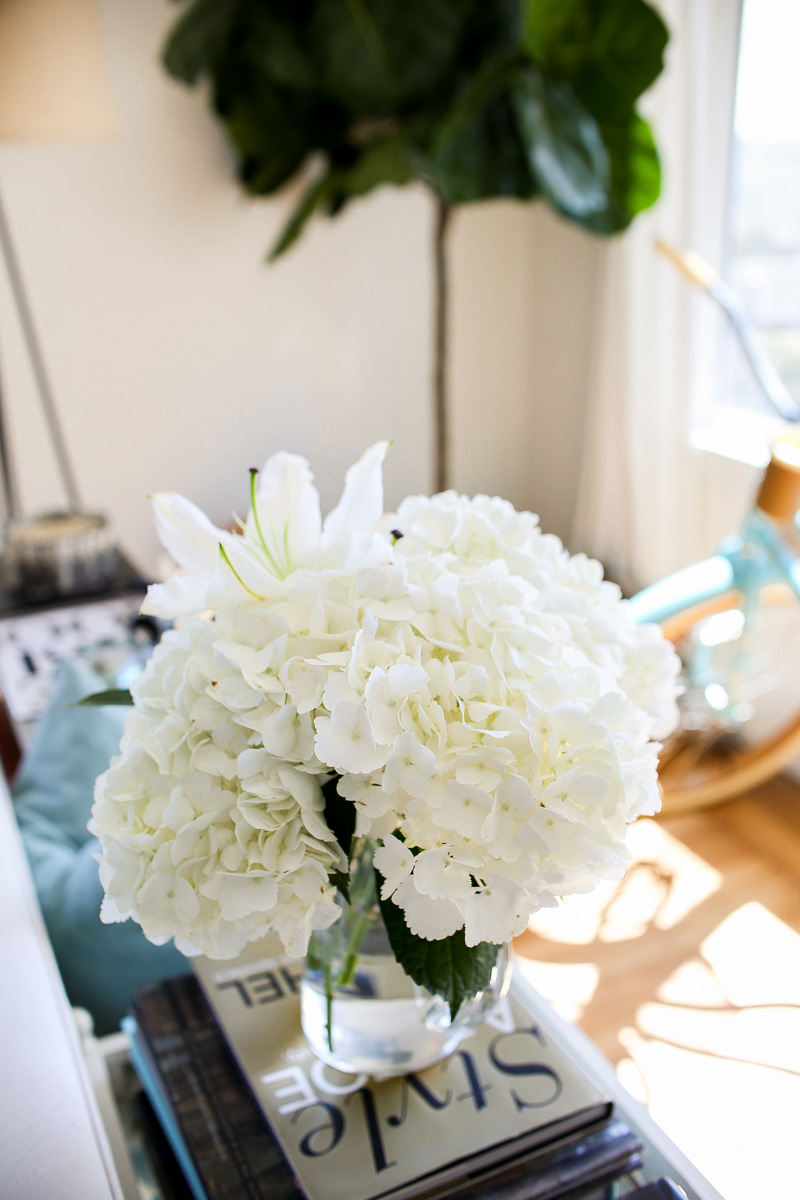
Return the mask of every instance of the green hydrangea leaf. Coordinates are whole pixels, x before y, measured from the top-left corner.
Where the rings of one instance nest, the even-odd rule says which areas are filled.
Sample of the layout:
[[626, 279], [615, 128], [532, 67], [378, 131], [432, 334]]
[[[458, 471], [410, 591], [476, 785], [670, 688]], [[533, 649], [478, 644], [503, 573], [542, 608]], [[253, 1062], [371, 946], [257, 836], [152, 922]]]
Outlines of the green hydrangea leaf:
[[133, 704], [132, 694], [129, 690], [111, 688], [102, 692], [94, 693], [79, 700], [68, 707], [130, 706]]
[[[431, 941], [418, 937], [411, 932], [406, 924], [403, 911], [390, 899], [378, 901], [392, 950], [397, 961], [414, 982], [441, 997], [448, 1003], [451, 1015], [455, 1017], [462, 1003], [489, 985], [499, 950], [498, 945], [481, 943], [474, 947], [467, 947], [463, 928], [445, 939]], [[376, 881], [379, 889], [384, 880], [379, 876]]]
[[[343, 852], [348, 863], [350, 862], [356, 819], [356, 806], [338, 794], [337, 785], [340, 777], [334, 774], [322, 787], [325, 820]], [[349, 875], [344, 872], [333, 872], [331, 879], [349, 903]]]

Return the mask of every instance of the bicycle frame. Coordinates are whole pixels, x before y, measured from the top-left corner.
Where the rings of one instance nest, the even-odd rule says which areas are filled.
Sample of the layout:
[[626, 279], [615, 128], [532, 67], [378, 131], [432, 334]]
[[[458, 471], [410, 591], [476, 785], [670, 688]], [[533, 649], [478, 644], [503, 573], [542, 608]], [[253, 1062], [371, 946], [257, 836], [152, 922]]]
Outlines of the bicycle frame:
[[[768, 515], [755, 506], [747, 515], [740, 535], [725, 540], [713, 557], [677, 572], [643, 590], [628, 602], [637, 623], [653, 622], [663, 624], [682, 611], [710, 606], [716, 600], [735, 593], [737, 598], [733, 612], [741, 614], [741, 620], [731, 622], [729, 609], [725, 626], [709, 627], [707, 635], [694, 643], [684, 665], [688, 685], [703, 692], [718, 721], [733, 729], [750, 715], [740, 699], [740, 684], [748, 678], [749, 636], [760, 608], [762, 588], [779, 583], [786, 583], [800, 601], [800, 555], [793, 549], [778, 524]], [[720, 661], [717, 648], [724, 643], [731, 649], [728, 659]]]
[[792, 548], [776, 524], [757, 508], [753, 508], [747, 515], [740, 535], [724, 541], [710, 558], [682, 569], [642, 590], [627, 602], [637, 623], [662, 623], [686, 608], [706, 603], [733, 590], [741, 593], [743, 610], [748, 609], [762, 587], [779, 582], [787, 582], [800, 601], [800, 556]]
[[800, 696], [795, 685], [800, 679], [784, 640], [788, 622], [797, 624], [790, 607], [800, 600], [800, 480], [800, 409], [767, 357], [746, 311], [725, 283], [696, 255], [658, 244], [686, 277], [710, 296], [726, 314], [766, 399], [788, 422], [774, 446], [756, 498], [737, 536], [725, 539], [711, 558], [683, 569], [642, 590], [628, 602], [635, 621], [660, 624], [682, 654], [685, 686], [680, 727], [662, 754], [660, 773], [665, 808], [682, 812], [727, 799], [761, 783], [783, 769], [800, 754]]

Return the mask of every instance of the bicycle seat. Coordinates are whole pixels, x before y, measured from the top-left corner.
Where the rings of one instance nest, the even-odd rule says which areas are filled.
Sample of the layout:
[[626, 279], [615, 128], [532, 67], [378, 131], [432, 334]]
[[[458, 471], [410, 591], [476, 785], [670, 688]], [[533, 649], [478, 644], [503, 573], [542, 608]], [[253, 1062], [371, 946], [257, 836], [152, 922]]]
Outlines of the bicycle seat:
[[756, 498], [756, 507], [778, 523], [792, 520], [800, 507], [800, 427], [788, 426], [779, 435], [772, 448], [772, 454]]

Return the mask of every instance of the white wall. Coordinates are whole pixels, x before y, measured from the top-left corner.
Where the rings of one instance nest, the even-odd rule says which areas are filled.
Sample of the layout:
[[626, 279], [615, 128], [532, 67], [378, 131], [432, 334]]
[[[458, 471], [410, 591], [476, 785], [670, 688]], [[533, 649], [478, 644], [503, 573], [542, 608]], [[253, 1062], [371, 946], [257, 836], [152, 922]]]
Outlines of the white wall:
[[[433, 208], [423, 188], [385, 189], [330, 221], [319, 218], [285, 259], [269, 267], [263, 257], [295, 200], [297, 188], [267, 201], [248, 201], [234, 182], [230, 151], [201, 94], [168, 80], [157, 62], [164, 33], [179, 11], [167, 0], [100, 0], [98, 5], [117, 116], [117, 135], [108, 143], [0, 145], [0, 185], [85, 506], [110, 513], [121, 544], [148, 573], [158, 558], [145, 495], [164, 488], [189, 495], [220, 523], [246, 504], [247, 469], [281, 447], [306, 454], [315, 469], [325, 508], [336, 500], [343, 471], [373, 439], [396, 438], [387, 466], [387, 503], [431, 486], [432, 280], [430, 250]], [[459, 210], [451, 227], [453, 456], [454, 484], [464, 490], [497, 492], [540, 513], [547, 529], [568, 534], [577, 476], [593, 297], [602, 244], [554, 218], [545, 208], [507, 202]], [[40, 511], [63, 503], [4, 272], [0, 272], [0, 368], [26, 510]]]

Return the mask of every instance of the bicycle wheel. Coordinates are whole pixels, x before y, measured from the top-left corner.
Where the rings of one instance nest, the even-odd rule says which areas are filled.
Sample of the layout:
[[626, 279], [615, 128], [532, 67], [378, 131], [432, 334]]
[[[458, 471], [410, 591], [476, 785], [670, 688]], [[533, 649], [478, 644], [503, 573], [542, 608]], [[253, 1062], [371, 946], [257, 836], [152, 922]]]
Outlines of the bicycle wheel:
[[[780, 584], [761, 589], [759, 610], [745, 634], [740, 594], [734, 590], [687, 608], [662, 622], [664, 633], [672, 641], [683, 660], [686, 692], [680, 701], [681, 724], [677, 732], [665, 741], [659, 769], [664, 814], [709, 806], [745, 792], [782, 771], [800, 752], [800, 605], [789, 587]], [[732, 678], [742, 637], [746, 636], [745, 669], [739, 678]], [[699, 647], [705, 665], [698, 680], [696, 669]], [[735, 692], [735, 705], [730, 705], [730, 693]]]

